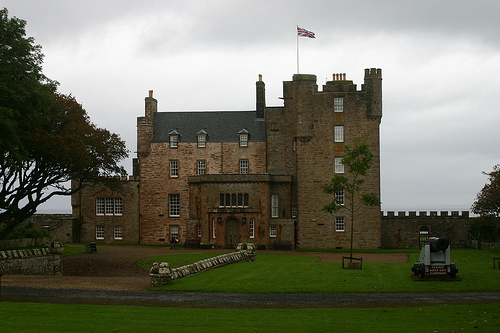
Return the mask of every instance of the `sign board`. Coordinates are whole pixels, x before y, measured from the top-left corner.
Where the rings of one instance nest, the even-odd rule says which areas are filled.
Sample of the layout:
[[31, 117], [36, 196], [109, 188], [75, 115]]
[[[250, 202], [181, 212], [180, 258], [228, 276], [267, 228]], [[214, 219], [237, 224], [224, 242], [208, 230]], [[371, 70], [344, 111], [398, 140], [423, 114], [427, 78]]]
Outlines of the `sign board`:
[[429, 268], [429, 275], [446, 275], [448, 274], [446, 265], [430, 265]]

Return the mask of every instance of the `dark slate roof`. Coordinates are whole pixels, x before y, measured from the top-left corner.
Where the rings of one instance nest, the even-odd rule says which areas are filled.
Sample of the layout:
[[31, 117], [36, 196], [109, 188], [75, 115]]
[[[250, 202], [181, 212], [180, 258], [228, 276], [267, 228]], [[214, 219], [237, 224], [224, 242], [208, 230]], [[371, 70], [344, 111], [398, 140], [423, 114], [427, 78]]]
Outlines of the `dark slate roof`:
[[169, 142], [169, 132], [177, 131], [180, 135], [179, 142], [196, 142], [198, 133], [203, 130], [207, 132], [208, 138], [207, 142], [239, 142], [239, 132], [245, 129], [249, 132], [249, 141], [265, 141], [266, 137], [266, 132], [265, 121], [262, 119], [256, 119], [256, 111], [205, 111], [203, 112], [157, 112], [153, 113], [154, 129], [153, 142]]

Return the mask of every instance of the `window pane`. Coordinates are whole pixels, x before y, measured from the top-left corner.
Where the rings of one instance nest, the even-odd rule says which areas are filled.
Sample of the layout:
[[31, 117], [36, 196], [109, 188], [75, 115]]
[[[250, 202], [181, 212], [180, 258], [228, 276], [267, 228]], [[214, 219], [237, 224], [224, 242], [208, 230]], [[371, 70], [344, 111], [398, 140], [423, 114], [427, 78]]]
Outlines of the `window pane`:
[[105, 214], [108, 215], [113, 215], [114, 213], [114, 198], [105, 198]]
[[214, 217], [212, 220], [212, 237], [215, 238], [216, 238], [216, 221]]
[[345, 226], [344, 217], [336, 217], [335, 220], [335, 230], [338, 231], [345, 231]]
[[342, 158], [340, 157], [336, 157], [335, 160], [335, 173], [344, 173], [344, 165], [342, 163]]
[[334, 111], [337, 112], [343, 112], [343, 98], [335, 98], [334, 101]]
[[248, 160], [240, 160], [240, 174], [248, 174]]
[[271, 198], [272, 215], [270, 216], [274, 217], [278, 217], [279, 213], [279, 209], [278, 196], [277, 194], [273, 194]]
[[170, 163], [170, 176], [173, 177], [178, 177], [178, 161], [176, 160], [171, 160]]
[[275, 225], [271, 225], [270, 228], [270, 237], [277, 237], [277, 226]]
[[230, 194], [228, 193], [226, 194], [225, 207], [230, 207], [231, 203], [230, 202]]
[[236, 207], [237, 205], [236, 198], [236, 194], [233, 193], [231, 196], [231, 205], [232, 207]]
[[96, 198], [96, 215], [104, 215], [105, 211], [105, 203], [104, 198]]
[[178, 136], [176, 135], [171, 135], [170, 138], [170, 148], [177, 148], [178, 146]]
[[206, 146], [206, 135], [198, 135], [198, 147], [203, 148]]
[[204, 160], [199, 160], [197, 164], [198, 165], [197, 170], [198, 175], [201, 175], [206, 174], [206, 161]]
[[249, 205], [249, 197], [248, 193], [245, 193], [244, 196], [244, 207], [248, 207]]
[[179, 238], [179, 226], [177, 225], [171, 225], [170, 228], [170, 239], [173, 238], [175, 238], [177, 241]]
[[254, 218], [251, 218], [249, 224], [249, 236], [250, 238], [254, 238], [255, 225], [255, 221]]
[[243, 196], [240, 192], [238, 195], [238, 207], [242, 207], [243, 205]]
[[338, 204], [344, 205], [344, 190], [342, 189], [340, 190], [339, 191], [335, 193], [335, 198]]
[[334, 131], [335, 132], [334, 135], [335, 136], [334, 139], [335, 142], [343, 142], [344, 140], [343, 126], [335, 126]]
[[169, 197], [169, 215], [172, 217], [179, 217], [180, 215], [180, 203], [179, 194], [171, 194]]
[[240, 146], [243, 147], [247, 147], [248, 145], [248, 134], [240, 134]]
[[122, 240], [120, 239], [122, 239], [122, 226], [115, 226], [114, 229], [114, 239]]
[[224, 207], [224, 195], [222, 192], [219, 196], [219, 207]]
[[104, 239], [104, 227], [102, 226], [96, 226], [96, 239]]
[[120, 197], [116, 197], [118, 198], [114, 198], [114, 214], [117, 215], [122, 215], [122, 198]]

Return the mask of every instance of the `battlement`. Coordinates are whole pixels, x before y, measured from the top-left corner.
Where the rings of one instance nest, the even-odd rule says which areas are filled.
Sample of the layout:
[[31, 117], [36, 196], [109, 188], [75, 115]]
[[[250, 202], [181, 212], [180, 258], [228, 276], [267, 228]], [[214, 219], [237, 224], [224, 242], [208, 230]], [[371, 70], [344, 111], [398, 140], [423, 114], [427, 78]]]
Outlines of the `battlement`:
[[365, 69], [365, 78], [382, 78], [382, 69], [378, 68], [369, 68]]
[[438, 215], [438, 211], [418, 211], [420, 212], [412, 211], [400, 211], [396, 212], [392, 211], [381, 212], [383, 217], [390, 217], [405, 218], [403, 217], [412, 218], [419, 217], [423, 218], [434, 217], [456, 217], [469, 218], [469, 211], [462, 211], [460, 216], [459, 211], [440, 211]]

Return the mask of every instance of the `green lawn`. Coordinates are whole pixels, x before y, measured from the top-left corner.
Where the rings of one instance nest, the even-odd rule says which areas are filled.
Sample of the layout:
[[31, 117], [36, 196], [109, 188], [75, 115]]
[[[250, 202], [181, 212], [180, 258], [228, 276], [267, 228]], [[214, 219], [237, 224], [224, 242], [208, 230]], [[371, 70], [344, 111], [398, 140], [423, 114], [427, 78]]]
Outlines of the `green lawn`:
[[[400, 264], [377, 264], [363, 263], [363, 270], [343, 270], [340, 263], [325, 263], [316, 258], [311, 257], [265, 254], [257, 254], [256, 262], [247, 262], [237, 263], [174, 281], [172, 285], [154, 288], [158, 290], [171, 291], [243, 292], [248, 293], [326, 293], [349, 292], [430, 292], [469, 291], [500, 291], [500, 270], [492, 270], [492, 254], [498, 255], [500, 249], [492, 251], [481, 251], [469, 249], [455, 249], [451, 252], [452, 258], [459, 270], [458, 276], [461, 281], [413, 281], [411, 267], [418, 259], [419, 253], [410, 253], [408, 263]], [[206, 258], [203, 254], [171, 255], [160, 257], [156, 257], [140, 263], [145, 268], [151, 267], [153, 261], [168, 261], [172, 267], [177, 267]]]
[[128, 306], [61, 305], [55, 304], [12, 303], [0, 302], [0, 331], [6, 332], [182, 332], [367, 332], [498, 332], [500, 308], [500, 304], [488, 304], [448, 306], [350, 309], [210, 309], [163, 308]]

